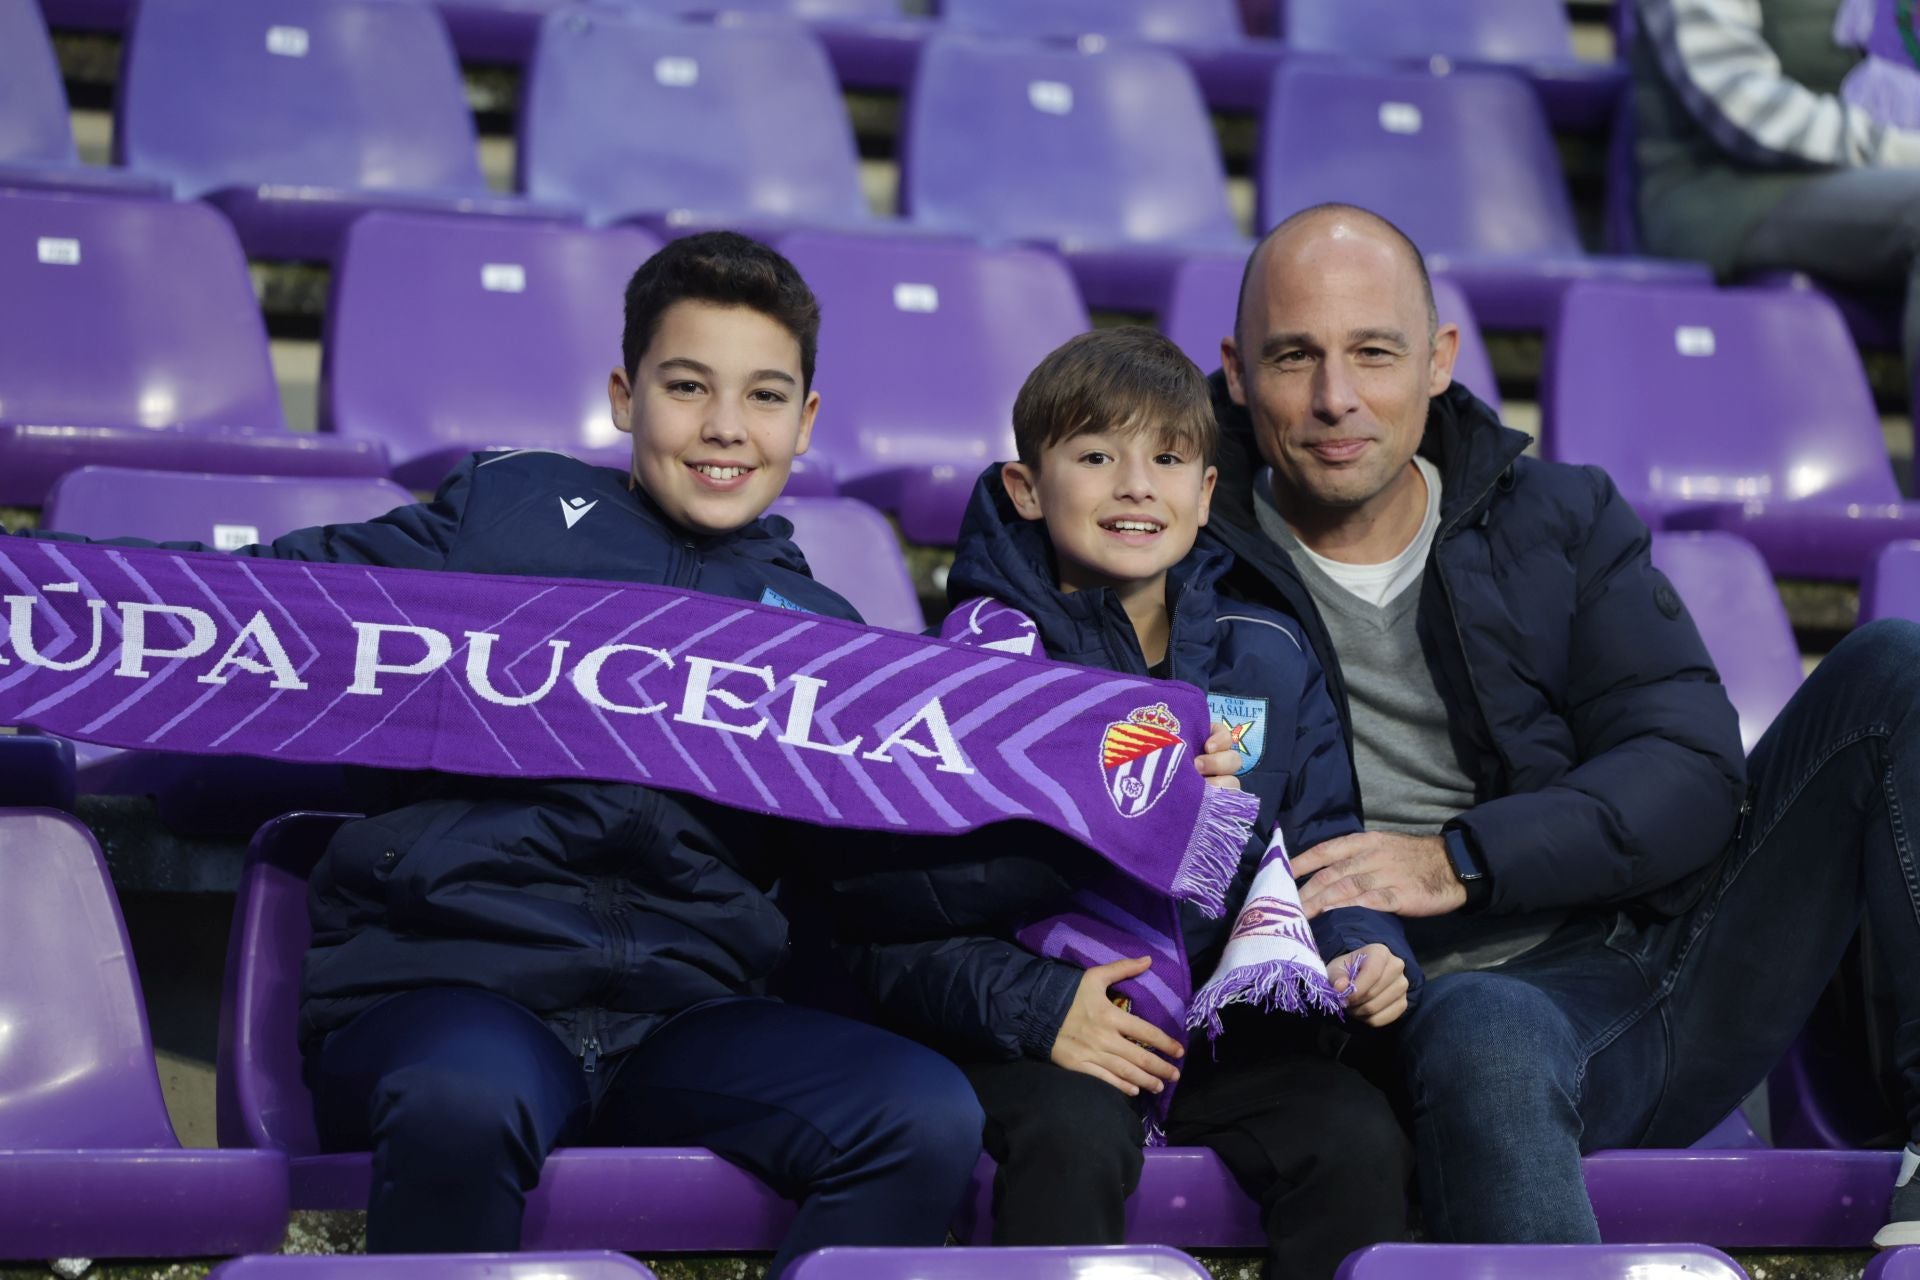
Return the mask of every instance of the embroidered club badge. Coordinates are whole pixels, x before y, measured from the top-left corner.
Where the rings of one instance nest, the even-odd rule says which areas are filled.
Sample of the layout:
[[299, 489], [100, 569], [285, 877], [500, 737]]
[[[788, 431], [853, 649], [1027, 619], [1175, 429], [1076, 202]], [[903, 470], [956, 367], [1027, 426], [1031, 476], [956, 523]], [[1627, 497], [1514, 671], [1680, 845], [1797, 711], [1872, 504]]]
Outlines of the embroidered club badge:
[[1240, 757], [1235, 776], [1247, 774], [1257, 765], [1263, 752], [1267, 726], [1268, 705], [1265, 697], [1243, 697], [1220, 694], [1208, 694], [1210, 715], [1215, 723], [1225, 722], [1233, 735], [1233, 747]]
[[1107, 790], [1121, 816], [1131, 819], [1147, 812], [1167, 790], [1185, 756], [1186, 744], [1180, 734], [1180, 722], [1163, 702], [1131, 711], [1125, 721], [1110, 723], [1103, 736], [1101, 758], [1107, 777]]

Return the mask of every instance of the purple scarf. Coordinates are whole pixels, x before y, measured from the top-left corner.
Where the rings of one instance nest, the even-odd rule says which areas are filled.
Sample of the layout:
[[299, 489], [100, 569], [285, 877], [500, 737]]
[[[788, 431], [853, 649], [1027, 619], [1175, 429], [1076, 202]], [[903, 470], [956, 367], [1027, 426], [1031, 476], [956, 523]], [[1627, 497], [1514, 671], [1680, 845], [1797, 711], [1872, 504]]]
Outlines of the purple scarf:
[[[1277, 830], [1242, 904], [1234, 904], [1236, 922], [1218, 970], [1196, 992], [1177, 902], [1120, 875], [1075, 890], [1069, 910], [1019, 929], [1017, 940], [1033, 953], [1087, 968], [1145, 954], [1153, 959], [1147, 972], [1115, 986], [1127, 1009], [1185, 1045], [1192, 1031], [1205, 1028], [1211, 1038], [1223, 1033], [1222, 1011], [1231, 1004], [1246, 1003], [1268, 1011], [1342, 1013], [1344, 1006], [1332, 986], [1299, 903], [1290, 865]], [[1038, 628], [1028, 616], [995, 600], [982, 599], [965, 602], [947, 615], [941, 637], [982, 649], [1030, 655], [1038, 649]], [[1163, 1145], [1175, 1086], [1169, 1085], [1160, 1094], [1145, 1096], [1147, 1145]], [[1203, 744], [1209, 727], [1204, 716], [1188, 735]], [[1110, 743], [1121, 726], [1109, 728]]]
[[1867, 56], [1848, 75], [1840, 88], [1843, 99], [1881, 123], [1906, 130], [1920, 129], [1920, 36], [1916, 30], [1914, 0], [1844, 0], [1837, 14], [1833, 35], [1836, 45], [1861, 48]]
[[[0, 539], [0, 720], [110, 746], [509, 776], [604, 779], [646, 784], [803, 822], [924, 834], [958, 833], [1010, 818], [1037, 820], [1083, 842], [1140, 885], [1219, 912], [1255, 806], [1202, 784], [1179, 723], [1206, 733], [1206, 704], [1192, 689], [971, 649], [799, 612], [649, 586], [318, 564], [11, 538]], [[1153, 737], [1160, 757], [1118, 779], [1102, 752], [1118, 729]]]

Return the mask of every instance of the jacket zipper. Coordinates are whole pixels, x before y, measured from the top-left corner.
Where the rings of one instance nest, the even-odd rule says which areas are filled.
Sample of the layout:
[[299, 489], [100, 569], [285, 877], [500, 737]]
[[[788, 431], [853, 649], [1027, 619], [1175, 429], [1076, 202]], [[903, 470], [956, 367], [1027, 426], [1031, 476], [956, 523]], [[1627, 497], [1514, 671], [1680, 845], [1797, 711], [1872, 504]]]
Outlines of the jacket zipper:
[[1476, 680], [1459, 620], [1457, 606], [1450, 582], [1441, 562], [1440, 547], [1460, 530], [1468, 514], [1480, 507], [1500, 484], [1510, 467], [1501, 472], [1464, 507], [1459, 515], [1438, 532], [1429, 559], [1439, 578], [1441, 594], [1446, 604], [1450, 623], [1458, 648], [1469, 691], [1487, 733], [1487, 739], [1502, 766], [1511, 774], [1511, 767], [1500, 748]]

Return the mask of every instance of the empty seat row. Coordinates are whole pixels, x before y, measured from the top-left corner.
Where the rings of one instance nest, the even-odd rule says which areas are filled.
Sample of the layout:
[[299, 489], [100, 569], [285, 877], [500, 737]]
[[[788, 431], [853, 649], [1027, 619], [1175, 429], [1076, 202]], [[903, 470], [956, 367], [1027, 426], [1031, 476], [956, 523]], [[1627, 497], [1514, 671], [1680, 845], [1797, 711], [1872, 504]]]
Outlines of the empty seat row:
[[[127, 169], [222, 208], [255, 256], [329, 258], [344, 223], [364, 208], [438, 209], [507, 217], [773, 226], [878, 227], [861, 191], [851, 128], [825, 56], [811, 34], [791, 23], [671, 21], [637, 6], [581, 4], [548, 12], [528, 76], [520, 123], [520, 199], [486, 190], [452, 53], [431, 12], [405, 0], [263, 0], [240, 13], [220, 0], [146, 0], [134, 21], [117, 108], [116, 157]], [[1189, 71], [1173, 55], [1144, 43], [1076, 47], [1016, 40], [941, 37], [922, 48], [902, 130], [900, 208], [907, 228], [1058, 245], [1070, 258], [1093, 305], [1143, 309], [1164, 287], [1172, 263], [1197, 251], [1245, 248], [1227, 201], [1225, 173], [1205, 105]], [[1502, 72], [1398, 70], [1303, 57], [1263, 72], [1259, 225], [1329, 198], [1365, 203], [1403, 224], [1429, 252], [1455, 261], [1464, 286], [1492, 324], [1542, 327], [1569, 278], [1704, 276], [1694, 265], [1583, 254], [1545, 117], [1526, 86]], [[79, 175], [64, 137], [20, 157]], [[65, 133], [62, 104], [42, 94], [39, 134]]]

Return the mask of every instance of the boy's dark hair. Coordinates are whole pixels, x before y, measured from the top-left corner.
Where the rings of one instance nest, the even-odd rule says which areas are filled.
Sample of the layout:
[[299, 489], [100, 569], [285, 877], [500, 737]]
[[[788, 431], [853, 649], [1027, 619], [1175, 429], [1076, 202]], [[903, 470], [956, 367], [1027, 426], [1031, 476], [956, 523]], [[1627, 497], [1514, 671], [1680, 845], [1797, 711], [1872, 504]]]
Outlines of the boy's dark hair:
[[1029, 467], [1038, 467], [1042, 453], [1053, 444], [1084, 434], [1111, 431], [1126, 435], [1155, 430], [1170, 444], [1198, 452], [1204, 464], [1212, 465], [1219, 438], [1206, 378], [1178, 346], [1157, 331], [1137, 325], [1096, 330], [1076, 336], [1048, 355], [1030, 374], [1019, 393], [1012, 413], [1018, 459]]
[[733, 231], [712, 231], [670, 241], [635, 271], [626, 288], [622, 347], [623, 367], [630, 379], [636, 375], [639, 360], [655, 336], [664, 313], [677, 302], [690, 301], [749, 308], [773, 319], [792, 334], [800, 346], [803, 391], [810, 390], [814, 372], [820, 315], [817, 299], [793, 265], [774, 249]]

